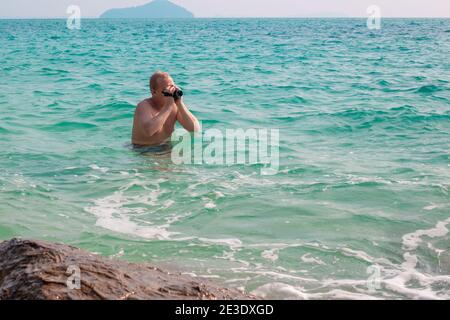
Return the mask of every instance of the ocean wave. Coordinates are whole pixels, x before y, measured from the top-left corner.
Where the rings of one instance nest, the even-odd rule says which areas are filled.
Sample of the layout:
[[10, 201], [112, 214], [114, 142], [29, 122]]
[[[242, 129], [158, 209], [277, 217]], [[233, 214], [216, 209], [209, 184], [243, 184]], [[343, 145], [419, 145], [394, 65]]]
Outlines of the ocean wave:
[[[94, 201], [93, 205], [86, 207], [85, 211], [92, 214], [97, 217], [96, 225], [115, 232], [146, 239], [156, 239], [165, 240], [177, 233], [168, 231], [169, 223], [157, 225], [147, 221], [147, 225], [140, 224], [134, 219], [141, 214], [146, 212], [147, 208], [155, 207], [159, 194], [161, 193], [158, 182], [150, 184], [137, 180], [133, 180], [112, 194]], [[136, 188], [145, 190], [145, 193], [132, 195]], [[102, 170], [97, 165], [90, 166], [95, 170]]]
[[[436, 113], [438, 112], [420, 112], [416, 107], [408, 105], [405, 105], [383, 110], [377, 109], [351, 109], [334, 112], [304, 113], [302, 117], [323, 117], [335, 118], [355, 122], [355, 126], [350, 126], [350, 122], [335, 128], [334, 129], [340, 131], [347, 129], [347, 131], [353, 131], [350, 129], [358, 129], [367, 128], [379, 123], [396, 123], [398, 126], [403, 127], [410, 124], [427, 122], [444, 121], [450, 120], [450, 112]], [[328, 129], [333, 130], [332, 127]]]
[[381, 116], [389, 114], [389, 112], [385, 110], [369, 109], [360, 109], [350, 108], [350, 109], [334, 112], [323, 112], [313, 113], [309, 115], [312, 116], [320, 116], [318, 117], [328, 116], [347, 119], [346, 118], [357, 120], [364, 119], [362, 118], [373, 116]]
[[435, 85], [424, 85], [414, 91], [418, 93], [429, 94], [440, 91], [445, 90], [446, 89]]
[[274, 120], [278, 120], [289, 123], [292, 122], [294, 122], [301, 119], [303, 117], [299, 116], [292, 116], [286, 115], [284, 116], [279, 116], [271, 118]]
[[169, 231], [171, 225], [181, 220], [189, 217], [192, 213], [178, 214], [173, 214], [163, 217], [164, 222], [144, 220], [140, 220], [139, 216], [146, 214], [152, 211], [165, 210], [173, 205], [172, 201], [158, 202], [159, 198], [164, 191], [160, 189], [160, 184], [165, 181], [160, 180], [149, 183], [138, 180], [133, 180], [110, 195], [105, 197], [94, 200], [92, 205], [85, 207], [85, 211], [93, 215], [97, 218], [96, 225], [114, 232], [127, 235], [133, 237], [138, 237], [146, 239], [152, 239], [182, 242], [188, 242], [197, 241], [204, 243], [215, 245], [226, 246], [233, 249], [242, 246], [242, 242], [236, 238], [211, 238], [200, 236], [184, 235], [179, 232]]
[[92, 110], [109, 110], [113, 111], [116, 110], [129, 109], [133, 109], [134, 111], [135, 105], [125, 101], [115, 101], [107, 103], [100, 105], [93, 106], [87, 109]]
[[61, 97], [65, 95], [61, 92], [57, 91], [47, 91], [47, 92], [40, 90], [34, 90], [33, 93], [33, 95], [44, 97], [54, 97], [52, 98], [59, 96]]
[[91, 89], [95, 91], [102, 91], [103, 89], [103, 88], [100, 84], [94, 83], [90, 84], [85, 88]]
[[61, 132], [75, 130], [88, 130], [97, 129], [97, 125], [96, 125], [92, 123], [84, 122], [66, 121], [62, 121], [51, 125], [42, 126], [41, 129], [46, 131]]
[[[448, 234], [448, 226], [450, 222], [450, 217], [445, 220], [439, 221], [434, 228], [419, 230], [406, 234], [402, 238], [404, 252], [402, 263], [395, 263], [383, 258], [375, 258], [361, 250], [356, 250], [346, 247], [336, 248], [334, 252], [358, 259], [370, 266], [374, 270], [378, 270], [378, 275], [376, 279], [368, 275], [366, 279], [320, 279], [304, 281], [291, 277], [289, 283], [278, 281], [284, 277], [277, 276], [271, 277], [271, 272], [258, 272], [273, 280], [254, 289], [251, 293], [263, 298], [278, 299], [380, 299], [396, 297], [410, 299], [432, 299], [445, 300], [450, 298], [450, 292], [446, 289], [450, 284], [450, 275], [431, 274], [418, 270], [419, 258], [416, 252], [420, 244], [424, 242], [425, 237], [430, 239], [442, 238]], [[323, 261], [304, 254], [301, 259], [305, 263], [323, 264]], [[436, 248], [429, 243], [425, 247], [434, 252], [438, 258], [446, 250]], [[278, 252], [290, 246], [278, 247]], [[253, 273], [249, 269], [247, 273]]]
[[416, 250], [419, 245], [423, 242], [423, 237], [427, 237], [432, 238], [445, 236], [449, 231], [446, 225], [450, 224], [450, 217], [443, 221], [438, 222], [434, 228], [423, 230], [418, 230], [411, 233], [407, 234], [402, 237], [402, 243], [405, 250], [410, 251]]
[[0, 134], [7, 134], [12, 133], [11, 131], [3, 127], [0, 127]]
[[[450, 283], [450, 276], [427, 274], [417, 269], [418, 264], [417, 249], [427, 238], [443, 238], [448, 232], [446, 225], [450, 222], [450, 218], [437, 223], [435, 228], [424, 230], [418, 230], [403, 236], [403, 262], [397, 263], [382, 257], [376, 258], [362, 250], [343, 246], [330, 247], [317, 243], [267, 243], [247, 244], [236, 238], [212, 238], [200, 236], [186, 235], [179, 232], [170, 231], [170, 225], [190, 216], [188, 212], [183, 218], [173, 214], [166, 217], [164, 223], [153, 221], [142, 221], [137, 218], [152, 208], [171, 207], [173, 203], [160, 202], [160, 196], [163, 192], [160, 187], [163, 181], [150, 182], [141, 180], [133, 180], [110, 195], [96, 200], [85, 210], [97, 217], [96, 225], [112, 231], [146, 239], [156, 239], [170, 241], [186, 241], [191, 243], [197, 241], [201, 243], [228, 247], [231, 251], [217, 258], [239, 263], [240, 267], [230, 268], [238, 276], [244, 274], [252, 279], [262, 277], [267, 282], [251, 292], [263, 298], [298, 299], [382, 299], [386, 297], [402, 297], [412, 299], [446, 299], [450, 297], [445, 290], [435, 287], [439, 283]], [[279, 261], [283, 251], [297, 248], [302, 250], [299, 259], [303, 264], [315, 267], [328, 267], [323, 255], [352, 258], [360, 261], [368, 266], [375, 266], [380, 271], [380, 277], [377, 281], [383, 290], [375, 291], [371, 288], [369, 279], [324, 278], [316, 279], [297, 275], [285, 269], [281, 269], [275, 272], [270, 266], [256, 265], [251, 262], [236, 258], [235, 254], [243, 250], [247, 250], [261, 248], [260, 254], [262, 258], [271, 262]], [[239, 181], [247, 183], [251, 176], [239, 176]], [[102, 170], [98, 166], [92, 165], [93, 170]], [[418, 280], [419, 286], [410, 283]], [[220, 272], [211, 274], [219, 276]]]
[[134, 111], [136, 106], [124, 101], [117, 101], [113, 102], [97, 105], [93, 105], [89, 106], [76, 115], [80, 118], [84, 118], [89, 119], [95, 123], [98, 122], [107, 122], [119, 120], [124, 119], [132, 119]]
[[385, 80], [381, 80], [379, 81], [378, 82], [378, 83], [380, 86], [387, 87], [391, 85], [391, 83], [389, 81]]
[[277, 99], [276, 102], [276, 103], [287, 104], [303, 104], [307, 103], [307, 100], [304, 98], [298, 95], [294, 95], [294, 96], [285, 97]]
[[70, 72], [66, 70], [58, 69], [54, 69], [46, 67], [42, 67], [44, 68], [41, 68], [40, 73], [41, 75], [52, 76], [62, 75], [66, 75], [70, 74]]
[[376, 300], [377, 298], [369, 294], [364, 294], [356, 292], [351, 292], [343, 290], [335, 289], [322, 293], [310, 293], [305, 288], [280, 282], [270, 282], [272, 283], [265, 284], [251, 291], [251, 293], [264, 299], [293, 300], [327, 299], [356, 300]]
[[302, 262], [312, 264], [325, 265], [326, 263], [321, 260], [321, 259], [317, 257], [313, 257], [312, 258], [311, 253], [307, 253], [303, 255], [300, 258]]

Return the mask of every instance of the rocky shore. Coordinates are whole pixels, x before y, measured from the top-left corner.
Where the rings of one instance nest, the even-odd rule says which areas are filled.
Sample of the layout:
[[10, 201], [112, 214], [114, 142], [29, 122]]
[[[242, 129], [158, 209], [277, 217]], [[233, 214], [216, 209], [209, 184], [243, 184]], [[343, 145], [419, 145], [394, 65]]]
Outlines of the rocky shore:
[[243, 299], [248, 300], [257, 298], [234, 289], [223, 288], [205, 280], [167, 271], [151, 265], [130, 263], [124, 261], [102, 257], [68, 245], [40, 241], [12, 239], [0, 243], [0, 299], [77, 300], [92, 300], [105, 299], [109, 300], [150, 299], [226, 300]]

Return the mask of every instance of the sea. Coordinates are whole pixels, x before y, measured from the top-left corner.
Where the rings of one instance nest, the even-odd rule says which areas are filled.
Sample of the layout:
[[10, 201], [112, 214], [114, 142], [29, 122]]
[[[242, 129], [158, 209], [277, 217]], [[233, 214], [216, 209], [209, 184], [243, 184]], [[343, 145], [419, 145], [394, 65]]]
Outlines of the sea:
[[[69, 29], [65, 20], [0, 20], [0, 241], [16, 237], [66, 243], [105, 256], [141, 263], [150, 263], [269, 299], [450, 299], [450, 19], [383, 19], [380, 29], [369, 29], [365, 19], [175, 19], [135, 20], [82, 19], [80, 29]], [[148, 79], [155, 70], [168, 71], [184, 93], [183, 102], [202, 123], [202, 132], [235, 129], [275, 130], [279, 133], [278, 168], [271, 174], [262, 174], [262, 163], [174, 163], [171, 149], [145, 152], [134, 150], [130, 143], [134, 110], [138, 102], [149, 97]]]

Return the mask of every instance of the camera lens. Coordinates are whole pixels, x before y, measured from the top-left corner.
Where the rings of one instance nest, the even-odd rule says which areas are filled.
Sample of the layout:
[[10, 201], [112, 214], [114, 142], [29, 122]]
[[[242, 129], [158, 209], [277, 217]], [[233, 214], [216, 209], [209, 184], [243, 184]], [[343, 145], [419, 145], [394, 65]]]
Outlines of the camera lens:
[[183, 91], [178, 89], [174, 91], [173, 96], [173, 97], [178, 99], [179, 98], [183, 96]]

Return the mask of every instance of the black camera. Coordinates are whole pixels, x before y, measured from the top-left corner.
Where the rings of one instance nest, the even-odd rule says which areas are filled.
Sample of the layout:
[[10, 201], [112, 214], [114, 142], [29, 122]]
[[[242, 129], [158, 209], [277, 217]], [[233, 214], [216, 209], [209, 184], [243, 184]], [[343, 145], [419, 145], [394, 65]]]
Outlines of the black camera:
[[183, 91], [177, 88], [176, 88], [174, 92], [172, 94], [166, 91], [164, 91], [162, 92], [164, 96], [169, 97], [169, 96], [175, 98], [173, 99], [178, 99], [182, 97], [183, 95]]

